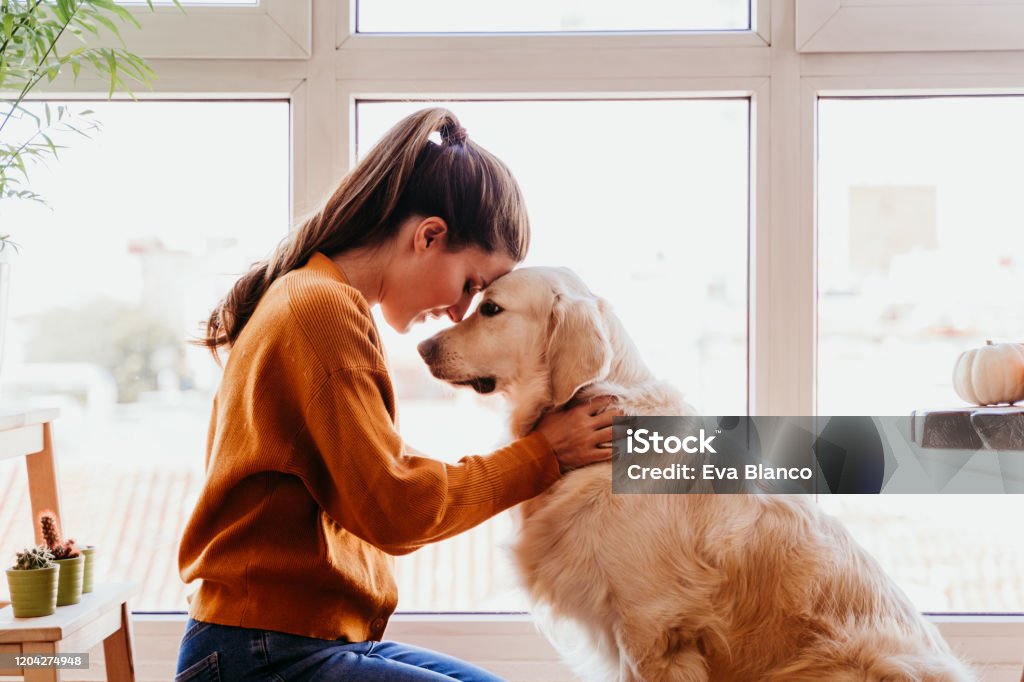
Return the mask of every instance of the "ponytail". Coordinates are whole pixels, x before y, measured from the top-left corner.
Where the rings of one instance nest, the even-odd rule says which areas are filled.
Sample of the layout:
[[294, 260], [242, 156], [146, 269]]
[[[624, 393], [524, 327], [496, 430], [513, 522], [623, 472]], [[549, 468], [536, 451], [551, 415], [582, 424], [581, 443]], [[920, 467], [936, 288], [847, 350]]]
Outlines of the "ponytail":
[[[470, 139], [454, 114], [444, 108], [430, 108], [416, 112], [396, 124], [370, 152], [343, 179], [323, 207], [284, 239], [267, 259], [256, 263], [237, 281], [208, 317], [205, 336], [196, 343], [209, 349], [219, 363], [218, 348], [234, 344], [264, 294], [277, 278], [304, 265], [316, 251], [331, 256], [354, 248], [381, 245], [394, 236], [404, 221], [414, 215], [441, 217], [448, 225], [448, 249], [456, 250], [474, 245], [489, 253], [499, 250], [519, 262], [525, 257], [529, 244], [529, 222], [520, 189], [506, 165]], [[440, 145], [429, 138], [435, 132], [440, 134]]]

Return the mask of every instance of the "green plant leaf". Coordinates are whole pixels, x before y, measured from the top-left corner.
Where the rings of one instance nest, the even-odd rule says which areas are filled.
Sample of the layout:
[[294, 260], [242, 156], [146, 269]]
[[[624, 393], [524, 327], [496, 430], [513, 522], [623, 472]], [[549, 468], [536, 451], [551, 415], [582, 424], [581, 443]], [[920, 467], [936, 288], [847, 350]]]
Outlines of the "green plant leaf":
[[118, 5], [111, 0], [88, 0], [94, 5], [108, 10], [124, 22], [134, 24], [138, 29], [142, 26], [130, 11]]
[[98, 28], [95, 24], [84, 17], [77, 17], [74, 22], [77, 26], [84, 28], [91, 33], [97, 36], [100, 36], [100, 32]]
[[117, 84], [121, 80], [117, 78], [117, 64], [116, 55], [113, 50], [105, 51], [106, 60], [109, 67], [110, 81], [110, 87], [108, 97], [108, 99], [112, 98]]
[[50, 150], [55, 157], [57, 156], [57, 152], [58, 146], [54, 144], [49, 135], [43, 134], [42, 136], [46, 142]]
[[106, 27], [114, 34], [122, 46], [125, 46], [124, 41], [119, 32], [115, 24], [108, 18], [100, 14], [95, 14], [92, 18]]
[[67, 23], [70, 14], [66, 5], [66, 0], [57, 0], [56, 4], [52, 5], [52, 9], [58, 20], [62, 23]]

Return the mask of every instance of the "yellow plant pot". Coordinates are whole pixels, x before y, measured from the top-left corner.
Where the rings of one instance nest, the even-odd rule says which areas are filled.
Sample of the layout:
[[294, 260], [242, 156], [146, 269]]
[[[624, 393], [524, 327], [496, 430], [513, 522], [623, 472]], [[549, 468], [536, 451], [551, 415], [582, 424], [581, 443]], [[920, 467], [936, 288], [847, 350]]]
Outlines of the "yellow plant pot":
[[30, 569], [26, 570], [8, 569], [6, 572], [14, 616], [18, 618], [37, 617], [53, 614], [56, 610], [58, 589], [59, 569], [56, 565], [50, 568]]
[[94, 564], [94, 556], [96, 548], [90, 545], [79, 550], [85, 558], [83, 573], [83, 584], [82, 593], [88, 593], [93, 590]]
[[60, 568], [58, 585], [57, 606], [63, 606], [80, 603], [82, 592], [85, 557], [80, 554], [78, 557], [54, 561]]

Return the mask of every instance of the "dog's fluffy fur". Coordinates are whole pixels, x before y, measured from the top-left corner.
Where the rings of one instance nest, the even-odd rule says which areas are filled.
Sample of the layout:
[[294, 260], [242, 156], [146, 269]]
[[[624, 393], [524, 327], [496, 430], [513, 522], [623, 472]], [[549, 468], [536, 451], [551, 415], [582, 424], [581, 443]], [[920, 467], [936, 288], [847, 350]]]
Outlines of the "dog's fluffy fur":
[[[597, 464], [566, 474], [552, 489], [522, 505], [523, 525], [514, 553], [521, 577], [559, 646], [561, 633], [572, 631], [578, 646], [570, 661], [584, 680], [887, 681], [956, 681], [976, 679], [899, 589], [835, 519], [825, 514], [807, 496], [754, 494], [612, 495], [610, 464]], [[526, 435], [546, 411], [597, 395], [613, 395], [626, 415], [694, 415], [677, 390], [652, 376], [608, 304], [592, 295], [575, 274], [562, 268], [522, 268], [495, 281], [485, 292], [484, 303], [465, 321], [425, 341], [419, 349], [436, 377], [485, 392], [499, 391], [511, 402], [513, 434]]]

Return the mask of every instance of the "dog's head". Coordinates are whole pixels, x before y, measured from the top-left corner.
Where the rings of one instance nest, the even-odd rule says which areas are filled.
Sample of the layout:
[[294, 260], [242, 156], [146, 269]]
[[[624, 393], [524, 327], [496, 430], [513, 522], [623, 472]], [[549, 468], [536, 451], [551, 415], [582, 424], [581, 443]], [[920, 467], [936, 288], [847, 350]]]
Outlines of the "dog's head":
[[501, 392], [513, 397], [524, 391], [551, 407], [567, 403], [579, 389], [608, 375], [612, 351], [604, 318], [605, 302], [593, 295], [574, 272], [565, 268], [532, 267], [517, 269], [491, 283], [474, 313], [460, 323], [420, 343], [418, 349], [434, 376], [454, 385], [468, 385], [480, 393]]

